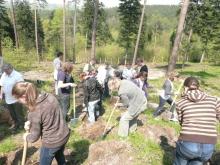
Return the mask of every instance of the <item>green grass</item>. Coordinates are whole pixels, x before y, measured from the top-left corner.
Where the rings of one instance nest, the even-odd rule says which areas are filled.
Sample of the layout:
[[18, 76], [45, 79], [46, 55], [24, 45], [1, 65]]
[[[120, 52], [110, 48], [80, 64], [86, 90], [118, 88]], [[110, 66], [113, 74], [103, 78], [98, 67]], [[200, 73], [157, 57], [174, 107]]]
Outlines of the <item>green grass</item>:
[[5, 154], [11, 151], [13, 151], [17, 149], [16, 143], [14, 141], [13, 137], [10, 137], [6, 139], [2, 141], [1, 140], [0, 154]]
[[135, 162], [135, 164], [140, 164], [159, 165], [170, 165], [172, 161], [172, 155], [167, 149], [165, 150], [162, 144], [159, 144], [154, 141], [150, 139], [146, 139], [143, 134], [137, 133], [135, 133], [130, 135], [128, 140], [132, 145], [134, 147], [138, 162]]

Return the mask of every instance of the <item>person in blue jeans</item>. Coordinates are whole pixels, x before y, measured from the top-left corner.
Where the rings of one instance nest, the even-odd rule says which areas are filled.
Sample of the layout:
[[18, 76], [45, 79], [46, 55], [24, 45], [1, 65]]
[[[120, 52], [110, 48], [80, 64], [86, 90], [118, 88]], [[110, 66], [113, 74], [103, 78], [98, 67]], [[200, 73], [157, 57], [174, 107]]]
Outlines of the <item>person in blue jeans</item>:
[[187, 77], [184, 82], [184, 91], [181, 99], [177, 102], [176, 106], [178, 117], [179, 122], [181, 126], [180, 136], [179, 137], [176, 146], [175, 157], [173, 165], [202, 165], [208, 161], [211, 157], [214, 151], [215, 146], [217, 139], [216, 121], [220, 119], [220, 102], [219, 98], [208, 95], [199, 89], [199, 81], [194, 77]]
[[32, 143], [36, 142], [41, 137], [42, 146], [40, 152], [40, 165], [51, 165], [54, 158], [57, 160], [58, 165], [66, 165], [64, 154], [64, 150], [65, 146], [69, 138], [70, 132], [66, 122], [63, 117], [63, 113], [58, 101], [54, 95], [46, 93], [39, 94], [36, 88], [32, 83], [26, 82], [19, 82], [14, 85], [12, 92], [13, 96], [18, 99], [19, 102], [25, 105], [28, 109], [28, 120], [25, 124], [25, 130], [28, 131], [23, 137], [25, 141]]
[[103, 92], [103, 88], [102, 87], [93, 75], [88, 75], [84, 73], [83, 72], [80, 76], [83, 81], [84, 97], [84, 103], [87, 108], [88, 112], [88, 120], [91, 124], [94, 123], [99, 115], [99, 112], [100, 108], [98, 103], [102, 100], [100, 100], [101, 97]]

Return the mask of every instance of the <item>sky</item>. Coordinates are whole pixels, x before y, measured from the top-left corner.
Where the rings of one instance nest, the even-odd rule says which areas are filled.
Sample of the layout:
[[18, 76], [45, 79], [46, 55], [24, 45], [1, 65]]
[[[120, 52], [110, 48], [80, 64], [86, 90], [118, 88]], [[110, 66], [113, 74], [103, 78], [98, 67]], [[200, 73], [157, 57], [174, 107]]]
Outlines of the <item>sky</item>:
[[[179, 4], [181, 0], [147, 0], [147, 5], [156, 5], [160, 4], [161, 5], [175, 5], [173, 4], [177, 5]], [[119, 0], [98, 0], [101, 2], [106, 6], [104, 7], [115, 7], [119, 5]], [[62, 4], [63, 2], [63, 0], [48, 0], [46, 1], [50, 4]], [[145, 0], [141, 0], [142, 5], [144, 1]], [[83, 2], [83, 0], [79, 0], [82, 2]], [[66, 0], [67, 2], [70, 0]]]

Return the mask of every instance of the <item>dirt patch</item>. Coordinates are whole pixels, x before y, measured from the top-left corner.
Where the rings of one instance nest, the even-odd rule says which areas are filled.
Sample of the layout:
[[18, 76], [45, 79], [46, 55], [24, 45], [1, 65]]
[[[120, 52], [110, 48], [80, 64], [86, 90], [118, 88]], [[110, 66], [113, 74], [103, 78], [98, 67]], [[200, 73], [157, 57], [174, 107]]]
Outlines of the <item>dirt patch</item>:
[[88, 139], [95, 140], [99, 139], [102, 135], [105, 128], [105, 122], [102, 121], [104, 120], [99, 119], [101, 120], [96, 121], [94, 124], [90, 124], [86, 122], [83, 123], [78, 129], [79, 134], [84, 138]]
[[[161, 143], [163, 141], [161, 140], [166, 140], [169, 145], [174, 147], [175, 145], [176, 140], [177, 142], [177, 136], [174, 129], [172, 128], [165, 128], [160, 126], [150, 125], [146, 125], [146, 127], [139, 127], [138, 130], [139, 131], [148, 139], [149, 138], [157, 142], [157, 143]], [[167, 139], [162, 139], [162, 138], [166, 138]]]
[[157, 79], [165, 76], [165, 72], [167, 71], [163, 70], [156, 69], [152, 68], [154, 69], [150, 68], [149, 71], [148, 75], [148, 79], [152, 80], [153, 79]]
[[91, 165], [102, 165], [106, 164], [113, 165], [129, 165], [134, 164], [131, 162], [134, 162], [134, 158], [131, 155], [132, 151], [132, 147], [128, 144], [126, 142], [120, 141], [105, 141], [97, 143], [91, 145], [89, 148], [88, 164]]

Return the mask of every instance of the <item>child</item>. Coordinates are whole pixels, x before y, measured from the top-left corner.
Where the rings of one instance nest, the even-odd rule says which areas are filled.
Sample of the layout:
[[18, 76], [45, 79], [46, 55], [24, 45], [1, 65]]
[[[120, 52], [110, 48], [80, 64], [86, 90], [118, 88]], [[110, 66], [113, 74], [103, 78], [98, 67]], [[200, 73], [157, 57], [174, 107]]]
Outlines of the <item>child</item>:
[[33, 143], [37, 141], [41, 136], [42, 144], [40, 155], [40, 165], [51, 165], [54, 156], [59, 165], [65, 165], [64, 149], [69, 137], [69, 129], [63, 117], [62, 110], [55, 96], [51, 94], [46, 93], [42, 94], [39, 94], [36, 88], [32, 83], [24, 82], [19, 82], [14, 85], [12, 92], [13, 96], [18, 99], [19, 102], [23, 104], [29, 109], [28, 114], [28, 122], [25, 123], [25, 129], [30, 132], [24, 134], [24, 140]]
[[153, 114], [155, 118], [156, 117], [158, 116], [164, 111], [163, 108], [166, 102], [170, 104], [172, 106], [170, 111], [171, 111], [173, 115], [172, 115], [170, 120], [175, 121], [179, 121], [176, 118], [176, 114], [174, 114], [175, 107], [175, 103], [173, 103], [173, 100], [171, 96], [175, 93], [173, 92], [174, 88], [173, 83], [175, 76], [175, 74], [174, 73], [170, 73], [164, 83], [161, 91], [159, 97], [159, 105]]
[[147, 89], [149, 86], [147, 81], [148, 75], [148, 73], [144, 71], [143, 71], [139, 73], [137, 77], [138, 78], [136, 78], [132, 80], [141, 90], [142, 88], [142, 91], [144, 92], [146, 99], [148, 94], [147, 93]]
[[96, 112], [98, 106], [98, 102], [99, 104], [102, 93], [102, 87], [99, 83], [94, 76], [89, 76], [84, 73], [82, 74], [81, 75], [81, 79], [83, 79], [84, 98], [84, 103], [87, 108], [88, 108], [88, 112], [89, 116], [88, 119], [90, 123], [94, 123], [99, 114], [99, 111]]

